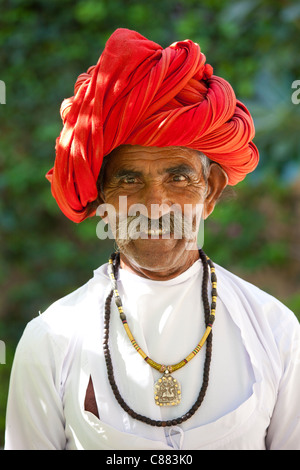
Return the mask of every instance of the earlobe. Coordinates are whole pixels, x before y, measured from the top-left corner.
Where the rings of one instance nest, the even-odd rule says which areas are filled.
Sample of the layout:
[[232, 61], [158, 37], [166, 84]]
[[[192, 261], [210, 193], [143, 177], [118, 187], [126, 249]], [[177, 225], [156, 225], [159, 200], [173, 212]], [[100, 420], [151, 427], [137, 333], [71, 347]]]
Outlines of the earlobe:
[[216, 203], [227, 185], [228, 181], [228, 177], [226, 173], [218, 163], [211, 163], [209, 173], [207, 185], [207, 192], [206, 197], [204, 203], [203, 215], [203, 219], [206, 219], [213, 211]]

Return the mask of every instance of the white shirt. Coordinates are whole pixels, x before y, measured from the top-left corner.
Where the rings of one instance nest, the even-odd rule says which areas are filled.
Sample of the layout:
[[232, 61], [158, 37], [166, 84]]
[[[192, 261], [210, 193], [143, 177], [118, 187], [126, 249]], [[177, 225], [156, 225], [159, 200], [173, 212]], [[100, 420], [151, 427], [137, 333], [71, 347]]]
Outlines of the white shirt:
[[[17, 348], [11, 378], [7, 412], [5, 449], [105, 449], [110, 450], [137, 449], [266, 450], [300, 449], [300, 327], [295, 315], [274, 298], [216, 265], [218, 284], [218, 299], [213, 334], [212, 358], [208, 390], [200, 408], [191, 418], [180, 425], [170, 428], [154, 427], [133, 419], [120, 407], [113, 395], [108, 381], [103, 351], [103, 316], [105, 299], [111, 288], [106, 264], [94, 271], [94, 277], [84, 286], [50, 306], [48, 310], [28, 324]], [[205, 329], [201, 296], [202, 266], [200, 259], [193, 266], [176, 278], [166, 281], [148, 280], [124, 270], [119, 271], [119, 290], [129, 325], [138, 344], [155, 361], [166, 364], [176, 363], [188, 355], [198, 343]], [[182, 386], [182, 400], [179, 406], [159, 407], [154, 402], [154, 383], [162, 375], [149, 366], [133, 348], [126, 334], [115, 306], [112, 301], [110, 336], [110, 346], [116, 382], [124, 400], [135, 411], [156, 420], [168, 420], [184, 415], [196, 401], [202, 382], [205, 347], [186, 366], [172, 374]], [[86, 391], [90, 375], [93, 381], [100, 419], [83, 409]]]

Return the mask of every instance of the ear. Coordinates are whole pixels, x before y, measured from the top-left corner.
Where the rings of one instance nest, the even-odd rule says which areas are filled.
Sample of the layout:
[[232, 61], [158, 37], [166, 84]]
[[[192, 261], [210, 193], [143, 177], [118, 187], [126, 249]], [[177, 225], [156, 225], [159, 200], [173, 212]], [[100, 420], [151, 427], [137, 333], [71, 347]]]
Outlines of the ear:
[[100, 216], [103, 221], [105, 224], [109, 223], [108, 214], [106, 207], [107, 207], [105, 201], [105, 197], [102, 191], [100, 190], [96, 201], [97, 205], [96, 215]]
[[217, 201], [221, 195], [228, 182], [228, 177], [226, 173], [219, 164], [213, 162], [210, 166], [207, 187], [207, 192], [206, 197], [204, 202], [203, 215], [203, 219], [205, 219], [213, 212], [215, 205]]
[[97, 198], [93, 202], [89, 203], [88, 208], [88, 215], [89, 217], [94, 216], [100, 216], [105, 223], [107, 223], [107, 213], [105, 209], [105, 203], [103, 193], [99, 190]]
[[99, 189], [97, 200], [96, 200], [99, 205], [102, 204], [106, 203], [105, 202], [105, 197], [102, 191], [100, 190]]

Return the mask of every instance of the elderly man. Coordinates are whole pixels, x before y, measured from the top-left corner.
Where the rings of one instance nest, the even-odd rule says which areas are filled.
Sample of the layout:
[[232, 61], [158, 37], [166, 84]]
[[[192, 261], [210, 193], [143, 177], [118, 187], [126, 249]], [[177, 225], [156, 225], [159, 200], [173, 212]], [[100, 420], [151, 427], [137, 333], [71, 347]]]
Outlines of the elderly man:
[[[57, 141], [55, 166], [47, 175], [56, 201], [65, 215], [75, 222], [81, 222], [102, 207], [102, 216], [111, 226], [119, 248], [86, 285], [50, 306], [48, 310], [28, 324], [17, 350], [11, 378], [7, 415], [6, 449], [228, 449], [233, 450], [300, 449], [299, 391], [300, 387], [300, 327], [293, 313], [272, 297], [213, 263], [197, 244], [197, 230], [201, 222], [210, 215], [225, 186], [237, 184], [258, 165], [258, 151], [253, 143], [254, 129], [250, 114], [225, 80], [214, 75], [198, 45], [189, 40], [176, 43], [165, 49], [133, 31], [119, 29], [110, 37], [96, 66], [78, 77], [73, 97], [64, 101], [61, 110], [64, 127]], [[121, 203], [126, 199], [125, 212]], [[139, 210], [129, 214], [132, 207]]]

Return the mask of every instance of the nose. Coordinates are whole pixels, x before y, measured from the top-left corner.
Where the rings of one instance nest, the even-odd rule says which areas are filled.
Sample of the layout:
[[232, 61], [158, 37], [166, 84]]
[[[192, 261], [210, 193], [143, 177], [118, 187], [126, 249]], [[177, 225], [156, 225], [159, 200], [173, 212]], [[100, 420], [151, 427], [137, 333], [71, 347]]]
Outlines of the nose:
[[143, 215], [147, 216], [150, 219], [157, 219], [170, 212], [171, 201], [169, 199], [165, 189], [163, 185], [158, 183], [150, 183], [145, 185], [142, 196], [142, 204], [144, 212]]

